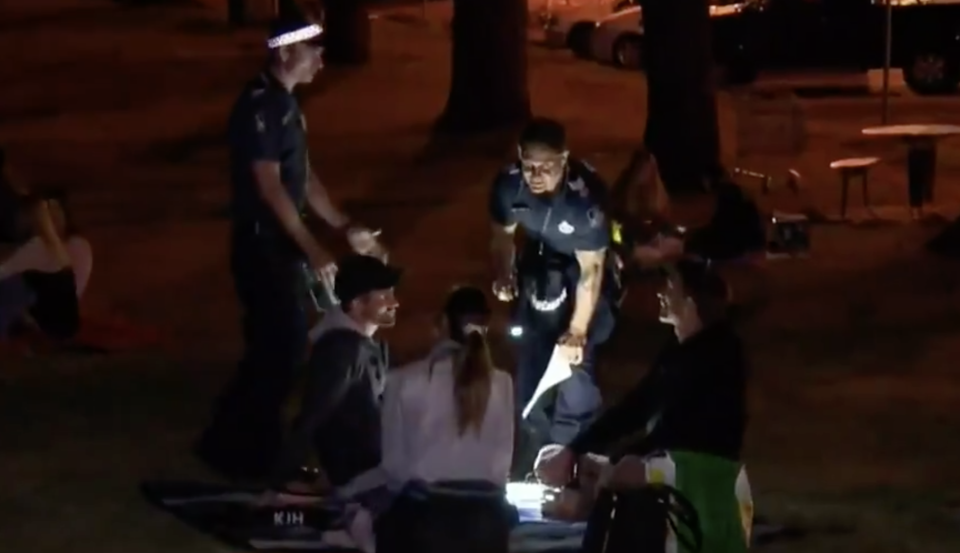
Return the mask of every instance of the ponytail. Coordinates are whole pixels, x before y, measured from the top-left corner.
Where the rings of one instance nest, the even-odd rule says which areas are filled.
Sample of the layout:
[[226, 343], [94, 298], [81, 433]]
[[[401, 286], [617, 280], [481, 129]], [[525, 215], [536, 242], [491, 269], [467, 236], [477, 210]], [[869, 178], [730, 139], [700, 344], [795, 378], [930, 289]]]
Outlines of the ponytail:
[[477, 325], [467, 325], [463, 330], [463, 348], [455, 361], [454, 382], [454, 397], [459, 434], [463, 436], [470, 428], [479, 433], [489, 402], [491, 391], [491, 383], [494, 369], [484, 330]]

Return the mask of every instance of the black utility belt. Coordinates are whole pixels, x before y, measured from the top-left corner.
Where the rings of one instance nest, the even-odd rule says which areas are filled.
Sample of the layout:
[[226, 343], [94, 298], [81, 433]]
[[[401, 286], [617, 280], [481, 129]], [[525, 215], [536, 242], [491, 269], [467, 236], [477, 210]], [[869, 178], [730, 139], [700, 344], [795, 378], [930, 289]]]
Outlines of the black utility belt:
[[233, 241], [238, 242], [252, 244], [271, 253], [280, 254], [298, 260], [304, 259], [304, 255], [294, 240], [281, 228], [275, 223], [266, 223], [255, 221], [234, 222], [233, 229]]
[[233, 231], [235, 236], [246, 238], [251, 238], [255, 237], [264, 240], [273, 240], [279, 242], [287, 242], [295, 246], [294, 241], [280, 225], [279, 223], [253, 220], [251, 221], [236, 221], [233, 225]]

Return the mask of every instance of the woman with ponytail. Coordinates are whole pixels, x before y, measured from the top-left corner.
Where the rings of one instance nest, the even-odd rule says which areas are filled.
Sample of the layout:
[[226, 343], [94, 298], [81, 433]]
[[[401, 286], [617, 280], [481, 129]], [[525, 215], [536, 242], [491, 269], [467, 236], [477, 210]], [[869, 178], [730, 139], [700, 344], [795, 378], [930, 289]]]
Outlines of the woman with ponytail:
[[476, 288], [467, 287], [454, 290], [448, 298], [440, 320], [440, 340], [424, 359], [394, 371], [388, 376], [383, 407], [383, 468], [393, 482], [405, 482], [405, 489], [377, 525], [377, 553], [397, 551], [479, 553], [506, 551], [511, 522], [505, 498], [505, 489], [513, 452], [514, 432], [513, 386], [509, 375], [493, 366], [486, 338], [490, 312], [484, 293]]

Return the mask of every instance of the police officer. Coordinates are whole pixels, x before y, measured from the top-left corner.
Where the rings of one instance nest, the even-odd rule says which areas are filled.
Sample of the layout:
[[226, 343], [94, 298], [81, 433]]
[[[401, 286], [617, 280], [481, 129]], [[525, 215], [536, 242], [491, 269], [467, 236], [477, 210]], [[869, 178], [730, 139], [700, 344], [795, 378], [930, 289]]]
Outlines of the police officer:
[[[501, 301], [516, 299], [515, 321], [523, 333], [519, 338], [516, 384], [517, 404], [521, 409], [530, 401], [556, 347], [575, 366], [574, 376], [558, 385], [555, 400], [535, 407], [525, 420], [526, 443], [522, 449], [536, 449], [547, 442], [567, 444], [594, 415], [602, 400], [594, 380], [594, 349], [609, 337], [615, 323], [617, 279], [607, 253], [611, 233], [603, 211], [605, 184], [588, 164], [569, 157], [564, 128], [559, 122], [540, 118], [532, 120], [522, 133], [519, 145], [519, 161], [500, 172], [493, 186], [489, 205], [493, 228], [492, 252], [497, 277], [493, 291]], [[527, 237], [519, 255], [515, 253], [514, 234], [519, 226]]]
[[373, 233], [350, 225], [350, 220], [333, 205], [308, 160], [305, 118], [293, 93], [294, 86], [311, 82], [321, 67], [323, 28], [295, 14], [273, 24], [267, 43], [270, 58], [266, 68], [244, 88], [229, 117], [229, 140], [232, 199], [231, 269], [243, 312], [244, 353], [235, 377], [221, 396], [212, 421], [196, 448], [199, 457], [210, 467], [230, 478], [259, 479], [266, 475], [274, 463], [282, 438], [281, 409], [307, 351], [306, 284], [304, 261], [312, 272], [331, 272], [334, 259], [313, 237], [300, 217], [306, 205], [334, 228], [345, 231], [352, 246], [363, 254], [379, 248]]

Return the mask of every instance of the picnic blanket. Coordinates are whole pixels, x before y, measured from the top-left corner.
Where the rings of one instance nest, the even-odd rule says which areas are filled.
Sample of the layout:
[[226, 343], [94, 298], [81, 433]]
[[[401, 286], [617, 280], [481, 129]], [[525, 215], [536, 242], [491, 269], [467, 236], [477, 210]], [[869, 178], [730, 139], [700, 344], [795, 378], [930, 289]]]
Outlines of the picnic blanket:
[[[237, 548], [252, 550], [291, 551], [356, 551], [353, 544], [339, 526], [342, 512], [342, 504], [319, 497], [294, 496], [297, 504], [282, 508], [257, 506], [262, 490], [188, 481], [153, 481], [142, 483], [141, 492], [150, 503], [199, 531]], [[586, 524], [543, 520], [539, 507], [541, 494], [537, 484], [511, 484], [508, 490], [508, 499], [518, 510], [520, 523], [512, 530], [511, 553], [574, 553], [579, 551]], [[764, 544], [777, 539], [803, 537], [798, 530], [756, 521], [753, 531], [753, 544]]]

